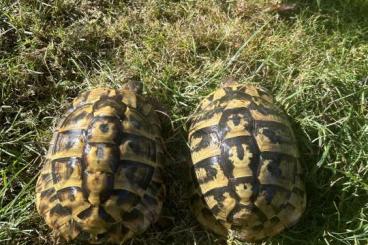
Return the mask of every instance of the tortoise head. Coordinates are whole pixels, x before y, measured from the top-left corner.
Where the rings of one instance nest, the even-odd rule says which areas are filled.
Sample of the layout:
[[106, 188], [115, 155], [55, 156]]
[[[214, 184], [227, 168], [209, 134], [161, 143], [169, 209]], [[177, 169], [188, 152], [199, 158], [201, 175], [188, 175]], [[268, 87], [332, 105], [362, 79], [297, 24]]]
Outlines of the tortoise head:
[[238, 84], [236, 81], [235, 77], [231, 76], [226, 76], [228, 77], [223, 78], [220, 84], [220, 87], [225, 88], [223, 87], [234, 86]]
[[128, 81], [123, 85], [122, 89], [132, 91], [138, 94], [142, 94], [143, 90], [143, 82], [139, 80], [133, 80], [133, 79]]

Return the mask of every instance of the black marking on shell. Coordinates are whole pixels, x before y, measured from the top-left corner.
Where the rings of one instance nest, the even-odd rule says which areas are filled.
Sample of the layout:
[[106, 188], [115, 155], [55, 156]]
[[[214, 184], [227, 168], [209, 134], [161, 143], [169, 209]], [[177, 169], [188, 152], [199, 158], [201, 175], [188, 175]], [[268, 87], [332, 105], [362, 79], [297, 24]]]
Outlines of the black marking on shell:
[[198, 143], [195, 147], [191, 149], [192, 152], [196, 152], [206, 148], [212, 145], [220, 144], [221, 142], [218, 133], [219, 129], [218, 129], [217, 125], [216, 125], [204, 128], [195, 131], [191, 136], [190, 140], [199, 139], [197, 138], [201, 139], [200, 143]]
[[41, 202], [38, 207], [39, 213], [43, 215], [45, 214], [49, 207], [48, 204]]
[[59, 175], [59, 171], [57, 171], [56, 163], [58, 163], [55, 160], [51, 162], [52, 166], [52, 172], [53, 180], [53, 184], [56, 184], [61, 181], [62, 177]]
[[266, 202], [269, 206], [271, 203], [273, 198], [277, 191], [277, 189], [276, 189], [272, 186], [262, 186], [261, 190], [264, 190], [263, 192], [261, 191], [261, 195], [262, 193], [265, 197]]
[[56, 215], [63, 216], [67, 216], [72, 214], [72, 210], [70, 208], [66, 207], [64, 207], [60, 204], [56, 204], [51, 210], [50, 208], [50, 216]]
[[234, 124], [234, 125], [238, 126], [240, 124], [241, 118], [239, 115], [240, 114], [235, 114], [230, 118], [229, 118]]
[[45, 190], [40, 193], [40, 197], [42, 198], [46, 198], [50, 199], [53, 194], [55, 194], [55, 190], [56, 191], [54, 187], [51, 188], [46, 190]]
[[191, 136], [193, 138], [198, 138], [207, 137], [208, 134], [212, 134], [213, 133], [218, 134], [219, 128], [218, 130], [218, 125], [214, 125], [207, 127], [196, 130]]
[[112, 195], [113, 191], [114, 176], [112, 173], [111, 175], [109, 174], [107, 186], [107, 188], [100, 192], [99, 198], [100, 196], [100, 201], [101, 203], [105, 203], [109, 198]]
[[202, 160], [194, 164], [194, 168], [205, 168], [215, 165], [217, 165], [219, 161], [220, 161], [219, 156], [215, 155], [215, 156], [210, 157]]
[[215, 216], [219, 214], [224, 207], [223, 203], [221, 202], [217, 202], [215, 206], [214, 206], [210, 209], [213, 214], [214, 216], [215, 214]]
[[68, 150], [72, 148], [77, 142], [81, 140], [83, 136], [84, 130], [67, 130], [58, 133], [57, 138], [55, 141], [54, 152], [52, 153], [60, 152], [58, 151]]
[[[54, 185], [55, 184], [59, 182], [63, 179], [68, 180], [73, 173], [74, 172], [74, 168], [79, 164], [80, 160], [79, 158], [75, 157], [65, 157], [61, 158], [55, 159], [51, 161], [52, 175]], [[60, 171], [60, 167], [61, 169], [62, 167], [66, 167], [66, 171]]]
[[223, 108], [219, 107], [221, 108], [214, 108], [213, 110], [205, 111], [200, 111], [195, 114], [192, 120], [192, 127], [197, 124], [199, 124], [199, 123], [207, 120], [211, 118], [216, 114], [218, 114], [222, 113], [223, 109]]
[[[249, 136], [239, 136], [231, 138], [230, 138], [223, 141], [223, 144], [225, 144], [229, 147], [227, 148], [236, 147], [237, 149], [237, 158], [238, 158], [243, 161], [245, 153], [243, 147], [241, 146], [245, 145], [251, 153], [252, 154], [252, 158], [256, 158], [256, 154], [258, 154], [257, 149], [254, 145], [254, 141], [253, 137]], [[225, 153], [228, 155], [228, 152]]]
[[[104, 107], [111, 107], [115, 109], [119, 113], [114, 116], [119, 117], [117, 118], [122, 119], [127, 106], [125, 104], [113, 97], [103, 96], [101, 96], [100, 100], [96, 101], [93, 105], [93, 112]], [[120, 98], [122, 98], [121, 95]], [[105, 115], [104, 116], [105, 118]]]
[[98, 213], [99, 217], [108, 223], [112, 223], [116, 222], [114, 218], [109, 214], [107, 213], [103, 207], [99, 206], [98, 209]]
[[[100, 202], [103, 203], [109, 198], [113, 190], [114, 178], [114, 174], [103, 172], [104, 175], [107, 175], [107, 178], [104, 180], [107, 182], [103, 183], [99, 183], [104, 186], [106, 187], [104, 189], [100, 191], [99, 195], [100, 199]], [[87, 176], [93, 174], [85, 170], [82, 175], [84, 177], [82, 178], [84, 181], [84, 188], [86, 191], [87, 195], [94, 190], [89, 189], [87, 185], [86, 180], [89, 178], [91, 178]], [[102, 180], [101, 181], [98, 177], [98, 182], [101, 182]]]
[[101, 101], [107, 101], [109, 100], [119, 104], [120, 104], [120, 103], [124, 105], [126, 104], [122, 103], [123, 95], [124, 94], [120, 91], [116, 89], [114, 89], [115, 95], [111, 96], [110, 93], [113, 90], [110, 90], [108, 94], [102, 95], [100, 98]]
[[81, 188], [79, 187], [67, 187], [62, 189], [61, 189], [57, 191], [57, 194], [59, 201], [63, 202], [66, 201], [65, 198], [72, 202], [75, 201], [75, 193], [78, 192], [82, 192]]
[[[83, 134], [83, 130], [69, 130], [65, 131], [57, 133], [56, 140], [55, 138], [54, 145], [52, 150], [52, 154], [54, 154], [60, 151], [68, 150], [72, 148], [77, 141], [80, 140], [80, 136], [81, 138]], [[65, 141], [66, 138], [66, 143]]]
[[132, 150], [135, 154], [139, 155], [144, 156], [148, 159], [154, 162], [156, 162], [157, 158], [157, 142], [144, 136], [127, 133], [122, 133], [122, 139], [121, 144], [129, 143], [128, 144], [128, 145]]
[[[227, 144], [223, 143], [221, 146], [221, 152], [220, 159], [219, 163], [222, 170], [225, 176], [229, 179], [233, 179], [234, 177], [233, 173], [234, 167], [229, 159], [229, 147]], [[233, 189], [232, 191], [234, 191]]]
[[84, 196], [87, 200], [90, 192], [87, 187], [86, 184], [86, 180], [84, 176], [84, 171], [85, 173], [87, 165], [86, 162], [86, 151], [89, 146], [90, 145], [86, 143], [83, 148], [83, 157], [80, 162], [81, 166], [82, 175], [81, 176], [81, 184], [84, 195]]
[[95, 207], [91, 206], [90, 207], [84, 210], [77, 215], [78, 217], [79, 218], [83, 220], [88, 219], [92, 214], [93, 208]]
[[[271, 203], [274, 196], [277, 192], [283, 192], [287, 194], [287, 196], [286, 200], [289, 199], [290, 195], [291, 195], [291, 191], [281, 186], [268, 184], [264, 184], [260, 186], [260, 193], [262, 193], [265, 197], [267, 204], [269, 204]], [[277, 208], [276, 206], [275, 208]]]
[[[266, 116], [269, 115], [276, 115], [284, 119], [288, 119], [287, 118], [281, 110], [265, 101], [260, 99], [261, 98], [253, 98], [254, 102], [253, 102], [249, 105], [248, 109], [250, 110], [254, 110]], [[261, 103], [258, 105], [255, 102], [257, 102]], [[263, 106], [265, 105], [269, 105], [269, 107]]]
[[[198, 183], [200, 184], [207, 183], [209, 181], [213, 180], [216, 176], [218, 172], [216, 168], [213, 168], [213, 164], [212, 166], [208, 166], [204, 168], [201, 168], [205, 170], [206, 174], [206, 176], [202, 178], [197, 178]], [[194, 167], [195, 169], [199, 169], [199, 167], [195, 166]]]
[[195, 169], [203, 168], [204, 169], [211, 168], [215, 165], [218, 165], [220, 160], [219, 158], [221, 157], [217, 156], [213, 156], [208, 158], [207, 158], [200, 161], [196, 163], [193, 167]]
[[65, 148], [63, 149], [68, 150], [70, 149], [75, 145], [76, 141], [74, 140], [70, 140], [65, 144]]
[[122, 218], [124, 221], [125, 222], [129, 223], [130, 222], [136, 222], [134, 221], [144, 219], [143, 215], [139, 210], [135, 209], [134, 208], [131, 212], [127, 212], [123, 213]]
[[50, 197], [49, 202], [53, 202], [58, 199], [57, 198], [56, 192], [54, 195]]
[[141, 198], [136, 194], [128, 191], [126, 190], [117, 189], [113, 190], [111, 195], [117, 196], [117, 205], [120, 205], [127, 204], [131, 206], [134, 206], [138, 204]]
[[251, 115], [250, 116], [251, 120], [252, 118], [252, 123], [248, 124], [250, 125], [250, 131], [252, 136], [252, 143], [247, 146], [253, 146], [254, 148], [252, 151], [253, 156], [249, 165], [250, 169], [252, 170], [252, 174], [254, 178], [254, 182], [252, 186], [252, 196], [250, 197], [250, 201], [253, 202], [256, 200], [259, 194], [260, 189], [260, 185], [258, 177], [262, 164], [260, 157], [260, 152], [261, 154], [259, 147], [255, 138], [255, 127], [254, 129], [255, 122]]
[[211, 94], [211, 95], [207, 97], [208, 102], [209, 101], [213, 101], [214, 95], [215, 94]]
[[109, 125], [107, 124], [101, 124], [100, 127], [100, 131], [104, 133], [107, 133], [109, 130]]
[[[110, 168], [114, 173], [119, 165], [119, 158], [120, 152], [117, 144], [113, 143], [109, 143], [103, 142], [105, 143], [93, 142], [88, 142], [84, 147], [84, 157], [86, 157], [88, 153], [92, 149], [90, 148], [95, 147], [97, 148], [96, 152], [98, 164], [101, 160], [106, 157], [105, 154], [106, 149], [109, 148], [111, 152], [108, 156], [108, 160], [106, 160], [108, 163]], [[83, 160], [87, 161], [86, 159]]]
[[[228, 214], [227, 218], [226, 218], [228, 222], [232, 223], [232, 228], [238, 229], [242, 226], [244, 225], [244, 222], [247, 222], [245, 218], [241, 218], [235, 219], [234, 216], [239, 212], [244, 209], [246, 209], [250, 211], [252, 213], [256, 214], [261, 222], [266, 222], [268, 219], [266, 215], [256, 206], [254, 204], [246, 205], [239, 203], [238, 202], [232, 211]], [[248, 224], [245, 226], [251, 225], [246, 223], [245, 224]]]
[[204, 193], [203, 192], [204, 197], [213, 196], [216, 201], [220, 202], [224, 201], [224, 195], [227, 191], [228, 193], [228, 186], [222, 186], [210, 190]]
[[260, 96], [265, 96], [269, 97], [269, 91], [266, 90], [268, 89], [256, 87], [257, 91]]
[[234, 215], [241, 211], [242, 208], [245, 208], [239, 204], [241, 203], [236, 203], [235, 207], [229, 212], [226, 218], [226, 221], [229, 222], [235, 222], [232, 224], [232, 228], [236, 227], [238, 224], [237, 220], [234, 220]]
[[256, 131], [257, 135], [262, 129], [263, 136], [264, 135], [268, 138], [269, 138], [272, 143], [287, 144], [294, 144], [296, 143], [292, 132], [290, 128], [286, 125], [278, 122], [266, 121], [256, 121]]
[[89, 113], [86, 111], [82, 110], [81, 112], [75, 115], [74, 114], [70, 114], [72, 115], [66, 119], [68, 120], [64, 121], [68, 124], [75, 124], [80, 120], [85, 118]]
[[253, 97], [243, 91], [236, 88], [228, 87], [223, 88], [224, 92], [225, 90], [226, 95], [218, 99], [222, 103], [227, 103], [233, 100], [245, 100], [252, 101]]
[[[112, 116], [96, 116], [94, 117], [93, 117], [88, 126], [87, 133], [87, 139], [88, 143], [91, 141], [94, 125], [95, 124], [99, 123], [101, 121], [108, 121], [108, 124], [112, 124], [115, 125], [116, 129], [116, 133], [113, 135], [111, 136], [114, 138], [110, 139], [115, 143], [119, 145], [121, 141], [123, 136], [122, 133], [123, 132], [121, 123], [119, 118]], [[104, 142], [98, 142], [101, 143], [106, 143]], [[101, 124], [102, 125], [106, 123]], [[108, 143], [110, 142], [105, 142]]]
[[43, 183], [48, 183], [46, 182], [52, 181], [52, 174], [50, 173], [46, 173], [48, 174], [44, 174], [40, 175], [40, 177]]
[[269, 161], [269, 163], [267, 167], [267, 169], [274, 177], [278, 177], [282, 176], [282, 171], [281, 173], [280, 165], [283, 162], [294, 163], [292, 164], [296, 166], [298, 163], [298, 159], [290, 155], [276, 152], [261, 152], [261, 161], [266, 162], [264, 161]]
[[127, 160], [121, 160], [119, 166], [120, 164], [121, 169], [131, 184], [136, 185], [145, 190], [150, 183], [155, 169], [153, 167], [143, 163]]

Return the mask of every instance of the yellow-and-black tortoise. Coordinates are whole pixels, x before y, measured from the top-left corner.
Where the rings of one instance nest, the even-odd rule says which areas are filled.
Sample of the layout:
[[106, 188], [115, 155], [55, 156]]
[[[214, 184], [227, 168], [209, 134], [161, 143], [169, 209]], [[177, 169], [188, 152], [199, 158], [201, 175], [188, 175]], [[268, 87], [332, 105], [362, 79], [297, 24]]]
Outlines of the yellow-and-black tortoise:
[[38, 211], [52, 229], [67, 240], [79, 239], [88, 241], [93, 243], [110, 242], [120, 243], [147, 229], [149, 225], [157, 220], [161, 210], [164, 197], [164, 184], [162, 178], [162, 147], [161, 143], [160, 122], [152, 105], [136, 92], [131, 85], [121, 89], [114, 89], [98, 88], [83, 93], [74, 100], [71, 107], [60, 121], [53, 135], [47, 156], [36, 185], [36, 206]]
[[301, 217], [306, 205], [306, 193], [296, 140], [290, 123], [285, 113], [276, 106], [272, 97], [265, 89], [254, 85], [243, 85], [231, 82], [225, 84], [207, 97], [201, 102], [191, 121], [189, 132], [189, 142], [191, 150], [193, 175], [195, 189], [192, 201], [192, 209], [200, 223], [208, 229], [225, 236], [229, 234], [241, 240], [254, 241], [278, 234], [286, 227], [293, 225]]

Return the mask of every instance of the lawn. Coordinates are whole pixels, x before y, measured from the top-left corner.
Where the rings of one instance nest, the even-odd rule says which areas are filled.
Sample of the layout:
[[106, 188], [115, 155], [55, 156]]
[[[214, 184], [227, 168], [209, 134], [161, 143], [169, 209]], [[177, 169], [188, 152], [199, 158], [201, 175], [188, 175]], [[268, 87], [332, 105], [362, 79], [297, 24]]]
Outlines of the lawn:
[[[82, 0], [40, 0], [18, 1], [2, 0], [0, 7], [0, 244], [52, 244], [57, 242], [36, 211], [34, 206], [35, 182], [50, 140], [55, 122], [65, 111], [70, 101], [82, 91], [99, 86], [118, 88], [128, 79], [139, 79], [143, 81], [145, 94], [160, 101], [170, 123], [165, 124], [164, 139], [170, 156], [165, 164], [168, 191], [162, 221], [127, 244], [226, 244], [226, 241], [201, 228], [188, 209], [188, 181], [183, 173], [187, 170], [189, 156], [186, 143], [187, 121], [199, 101], [216, 88], [222, 80], [230, 76], [242, 83], [259, 83], [270, 90], [278, 103], [292, 119], [302, 156], [302, 162], [305, 169], [308, 200], [306, 212], [298, 224], [279, 235], [263, 242], [268, 245], [283, 244], [368, 244], [368, 2], [364, 0], [312, 0], [288, 1], [296, 4], [296, 9], [289, 12], [279, 12], [271, 6], [278, 1], [251, 0], [247, 1], [179, 1], [157, 0], [144, 1]], [[227, 244], [245, 244], [229, 238]]]

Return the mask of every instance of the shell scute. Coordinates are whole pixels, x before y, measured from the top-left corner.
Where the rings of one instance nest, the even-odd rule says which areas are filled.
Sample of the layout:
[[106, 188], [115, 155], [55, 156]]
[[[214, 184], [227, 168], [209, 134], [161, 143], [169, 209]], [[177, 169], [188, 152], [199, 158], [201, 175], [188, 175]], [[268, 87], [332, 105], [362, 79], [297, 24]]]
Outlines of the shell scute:
[[120, 90], [100, 88], [83, 93], [73, 100], [72, 106], [66, 113], [60, 121], [54, 132], [44, 166], [41, 170], [36, 187], [36, 206], [38, 211], [53, 230], [67, 240], [78, 239], [96, 243], [111, 242], [120, 243], [145, 230], [149, 225], [157, 220], [161, 210], [164, 197], [164, 187], [160, 170], [162, 166], [162, 153], [160, 127], [160, 122], [152, 107], [139, 95], [124, 89]]
[[293, 225], [300, 217], [304, 211], [306, 203], [306, 199], [302, 168], [300, 164], [296, 140], [286, 114], [276, 106], [272, 97], [265, 89], [252, 85], [242, 85], [233, 83], [220, 88], [205, 98], [200, 104], [192, 119], [189, 134], [189, 142], [191, 150], [194, 180], [196, 188], [192, 199], [192, 209], [201, 224], [219, 234], [224, 235], [231, 233], [241, 240], [253, 241], [272, 236], [282, 231], [286, 227]]

